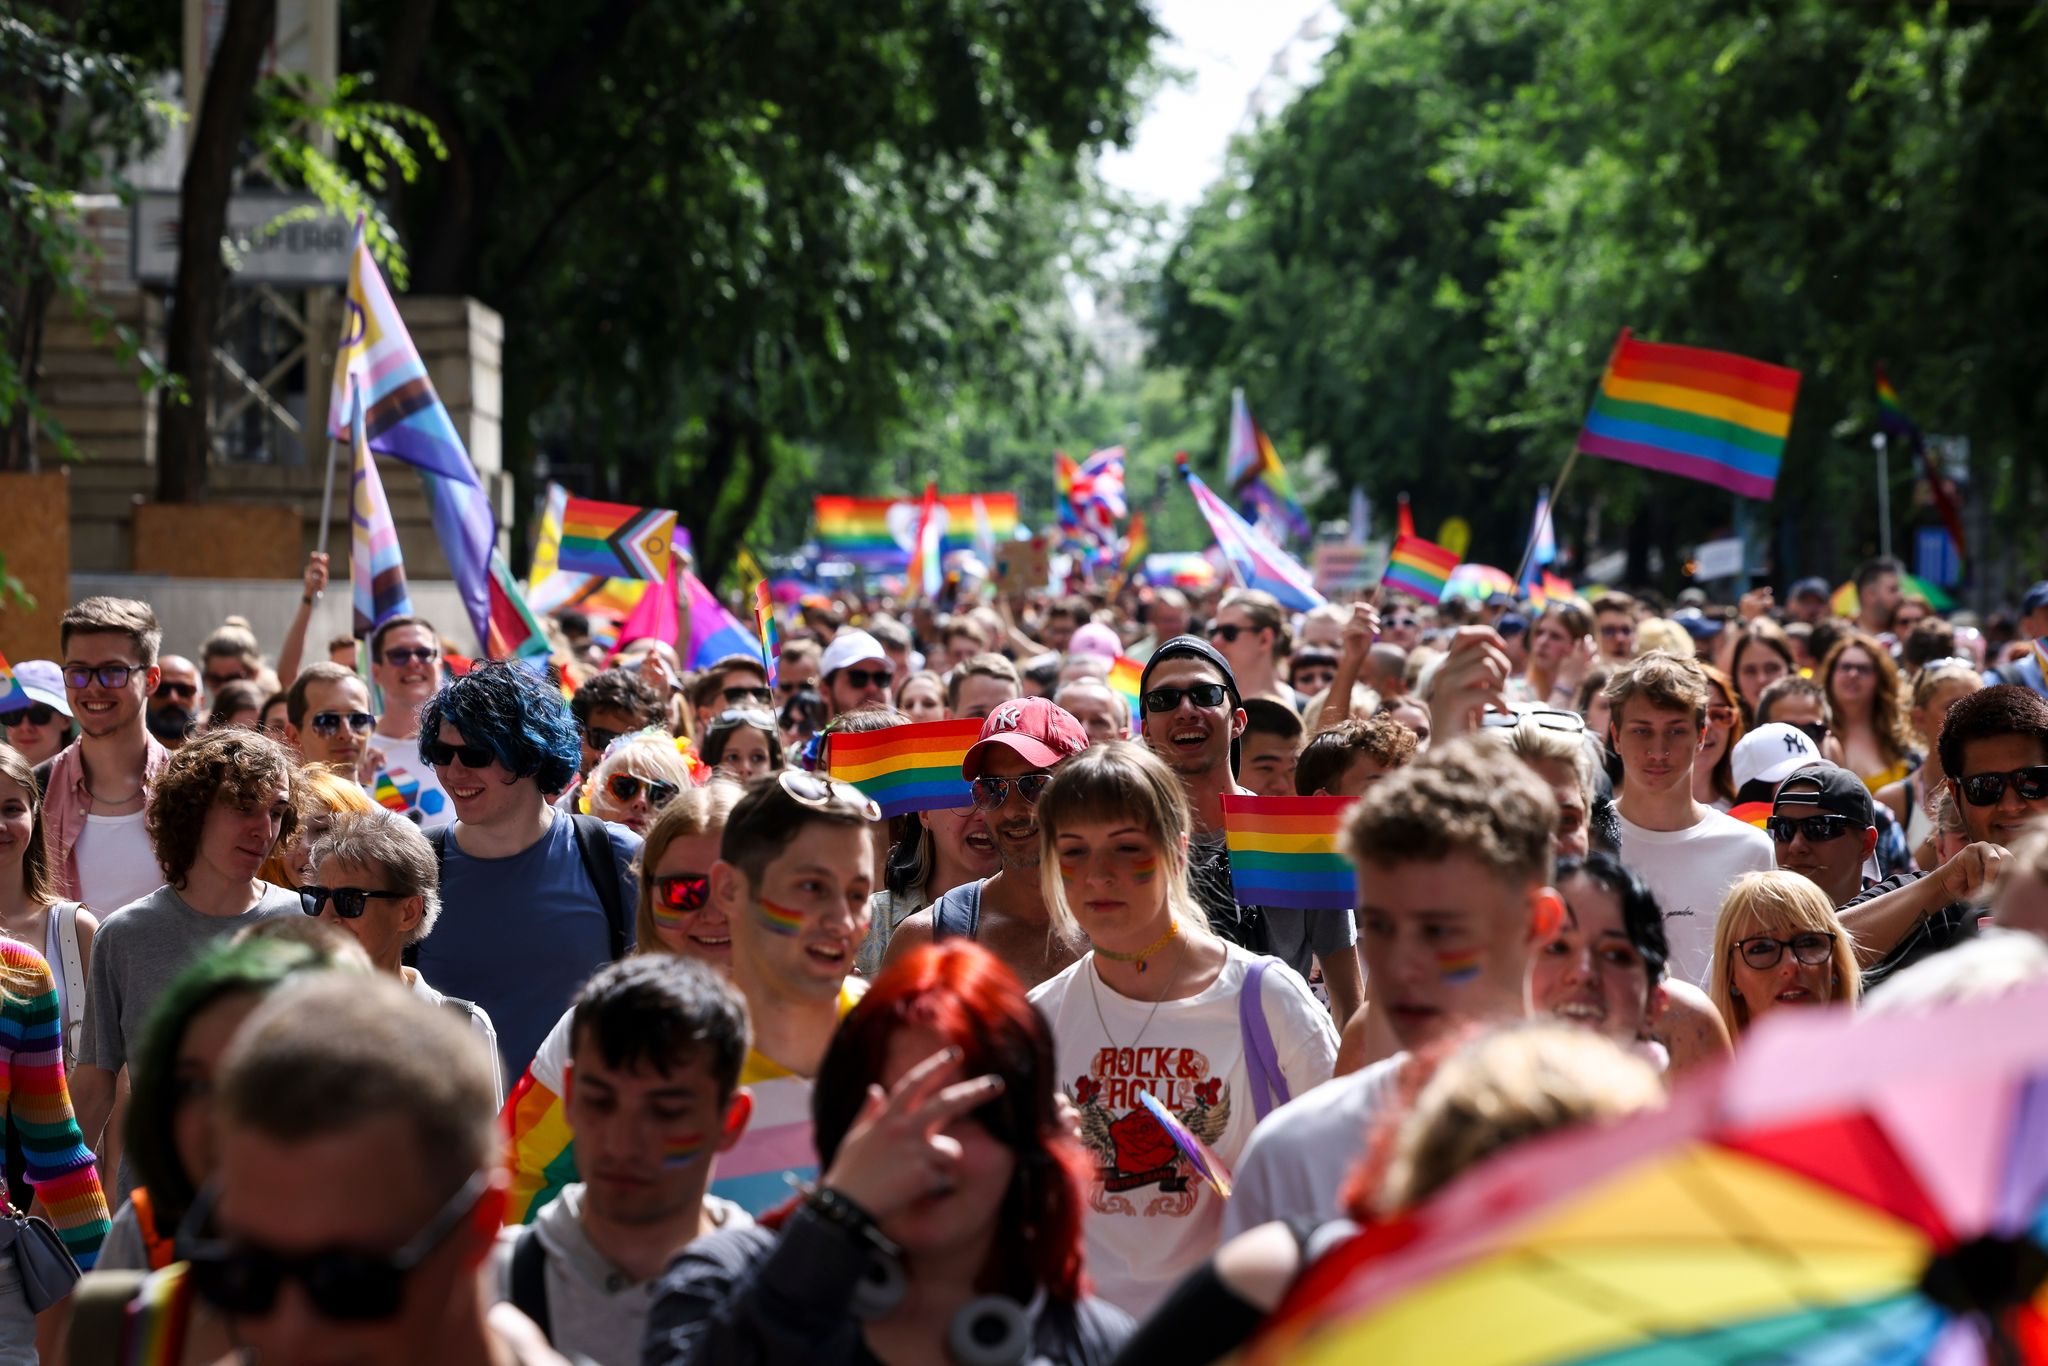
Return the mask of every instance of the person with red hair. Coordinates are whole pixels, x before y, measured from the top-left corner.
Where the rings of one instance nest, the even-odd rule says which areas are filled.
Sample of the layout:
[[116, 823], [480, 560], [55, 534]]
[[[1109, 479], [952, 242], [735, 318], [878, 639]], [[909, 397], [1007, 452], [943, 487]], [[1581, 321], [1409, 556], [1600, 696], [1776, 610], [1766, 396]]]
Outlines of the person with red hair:
[[885, 969], [835, 1033], [814, 1082], [812, 1117], [822, 1176], [816, 1188], [761, 1226], [719, 1232], [694, 1242], [668, 1267], [651, 1308], [642, 1360], [653, 1366], [712, 1361], [739, 1366], [949, 1359], [961, 1366], [999, 1366], [1011, 1362], [1108, 1363], [1133, 1329], [1123, 1312], [1093, 1297], [1083, 1270], [1082, 1227], [1087, 1160], [1060, 1115], [1050, 1031], [1012, 972], [984, 948], [956, 938], [912, 950]]

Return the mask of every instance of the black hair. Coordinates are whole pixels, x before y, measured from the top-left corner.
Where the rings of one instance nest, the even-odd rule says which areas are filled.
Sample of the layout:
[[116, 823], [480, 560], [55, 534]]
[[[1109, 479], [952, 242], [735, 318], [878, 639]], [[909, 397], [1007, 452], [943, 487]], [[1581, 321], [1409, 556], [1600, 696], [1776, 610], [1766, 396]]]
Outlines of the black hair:
[[2048, 762], [2048, 702], [2026, 685], [2003, 684], [1987, 687], [1963, 697], [1950, 707], [1940, 732], [1938, 750], [1943, 772], [1960, 780], [1964, 775], [1964, 747], [1971, 741], [2015, 734], [2033, 739], [2044, 759]]
[[1860, 598], [1868, 585], [1884, 574], [1904, 575], [1906, 571], [1903, 563], [1895, 557], [1887, 555], [1878, 555], [1865, 560], [1856, 569], [1854, 580]]
[[654, 690], [637, 671], [619, 668], [607, 668], [591, 677], [578, 688], [570, 703], [572, 715], [579, 725], [587, 725], [593, 713], [599, 709], [614, 710], [633, 716], [641, 727], [661, 724], [664, 719], [661, 702]]
[[1641, 877], [1615, 857], [1597, 850], [1582, 857], [1569, 857], [1558, 861], [1554, 880], [1560, 887], [1568, 877], [1582, 873], [1614, 895], [1620, 904], [1624, 931], [1633, 948], [1646, 964], [1647, 986], [1653, 988], [1664, 979], [1671, 954], [1663, 916], [1654, 894]]
[[1296, 711], [1283, 703], [1264, 697], [1247, 698], [1244, 704], [1247, 720], [1244, 735], [1268, 734], [1291, 740], [1300, 738], [1304, 732], [1303, 722]]
[[722, 1103], [736, 1089], [750, 1041], [749, 1017], [744, 999], [719, 973], [696, 961], [669, 954], [636, 954], [601, 968], [583, 987], [572, 1010], [570, 1053], [587, 1037], [593, 1042], [605, 1066], [619, 1070], [633, 1070], [645, 1063], [665, 1077], [689, 1058], [702, 1057], [706, 1062]]
[[581, 747], [577, 728], [558, 691], [540, 675], [510, 661], [493, 661], [479, 664], [435, 693], [420, 710], [420, 733], [423, 739], [437, 739], [443, 723], [456, 727], [466, 743], [487, 749], [516, 779], [534, 778], [543, 794], [560, 793], [580, 769]]

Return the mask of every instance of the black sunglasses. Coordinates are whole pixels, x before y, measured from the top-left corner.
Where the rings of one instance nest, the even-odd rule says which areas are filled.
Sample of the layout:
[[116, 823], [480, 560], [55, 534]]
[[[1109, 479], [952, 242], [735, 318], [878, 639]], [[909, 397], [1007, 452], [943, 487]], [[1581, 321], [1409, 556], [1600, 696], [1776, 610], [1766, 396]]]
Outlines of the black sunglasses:
[[1756, 970], [1766, 970], [1777, 966], [1788, 948], [1796, 962], [1808, 966], [1817, 966], [1828, 961], [1833, 953], [1836, 937], [1833, 933], [1803, 932], [1786, 941], [1767, 936], [1754, 936], [1737, 942], [1734, 947], [1747, 965]]
[[738, 707], [751, 702], [766, 705], [772, 704], [775, 694], [769, 687], [725, 687], [722, 692], [723, 699], [728, 706]]
[[1817, 747], [1824, 743], [1828, 736], [1830, 730], [1824, 722], [1814, 722], [1812, 723], [1788, 723], [1812, 740]]
[[284, 1279], [297, 1278], [317, 1312], [335, 1321], [368, 1322], [391, 1318], [400, 1308], [407, 1276], [431, 1255], [477, 1207], [491, 1181], [487, 1172], [477, 1172], [463, 1186], [417, 1235], [393, 1253], [382, 1255], [336, 1247], [306, 1254], [283, 1254], [256, 1245], [204, 1235], [211, 1223], [219, 1188], [211, 1185], [203, 1191], [177, 1233], [176, 1246], [200, 1295], [225, 1314], [262, 1318], [272, 1311]]
[[2033, 765], [2007, 772], [1977, 774], [1959, 779], [1959, 786], [1966, 801], [1972, 806], [1985, 807], [1996, 804], [2002, 798], [2008, 782], [2014, 787], [2021, 799], [2031, 802], [2048, 798], [2048, 765]]
[[25, 723], [40, 726], [49, 725], [58, 715], [54, 708], [42, 703], [33, 703], [27, 708], [0, 715], [0, 728], [11, 730]]
[[1161, 687], [1146, 692], [1143, 697], [1144, 710], [1155, 714], [1171, 712], [1178, 708], [1183, 698], [1190, 699], [1198, 708], [1214, 708], [1222, 706], [1228, 697], [1228, 689], [1222, 683], [1198, 683], [1185, 688]]
[[1013, 777], [984, 776], [972, 780], [974, 805], [993, 812], [1003, 806], [1013, 785], [1021, 800], [1027, 805], [1034, 805], [1053, 775], [1037, 771]]
[[586, 724], [583, 729], [586, 742], [591, 749], [601, 754], [608, 749], [610, 745], [620, 739], [624, 733]]
[[628, 773], [613, 773], [607, 778], [606, 789], [613, 798], [621, 802], [631, 802], [638, 798], [644, 787], [651, 805], [661, 807], [674, 798], [681, 789], [677, 784], [662, 780], [647, 780]]
[[405, 900], [409, 894], [352, 887], [339, 887], [331, 888], [315, 885], [306, 885], [298, 888], [302, 911], [309, 916], [318, 916], [328, 901], [332, 899], [337, 917], [350, 920], [360, 918], [365, 912], [369, 899]]
[[376, 723], [376, 717], [368, 712], [357, 711], [353, 712], [323, 711], [310, 718], [311, 729], [323, 736], [336, 735], [345, 725], [359, 735], [365, 735], [371, 732]]
[[1767, 819], [1766, 828], [1772, 839], [1779, 844], [1790, 844], [1797, 835], [1803, 834], [1810, 844], [1834, 840], [1847, 832], [1850, 823], [1847, 817], [1837, 814], [1822, 814], [1804, 818], [1772, 816]]
[[707, 874], [674, 874], [655, 878], [656, 903], [666, 908], [679, 911], [690, 911], [700, 909], [708, 902], [709, 879]]
[[1220, 638], [1227, 643], [1235, 643], [1239, 636], [1245, 631], [1252, 628], [1237, 624], [1219, 624], [1210, 626], [1208, 633], [1209, 639], [1214, 640]]
[[838, 676], [844, 678], [856, 689], [865, 689], [871, 687], [879, 687], [886, 688], [892, 680], [893, 669], [871, 670], [848, 667], [840, 670]]
[[83, 690], [96, 679], [102, 687], [110, 689], [124, 688], [133, 674], [143, 672], [145, 666], [131, 666], [124, 664], [104, 664], [96, 666], [67, 665], [64, 669], [64, 676], [67, 687], [73, 690]]
[[383, 651], [383, 662], [389, 665], [397, 665], [401, 666], [412, 663], [425, 663], [438, 659], [438, 650], [431, 647], [402, 647], [389, 649]]
[[470, 744], [452, 745], [435, 738], [422, 737], [418, 743], [422, 760], [431, 766], [442, 767], [459, 761], [463, 767], [477, 770], [488, 768], [495, 760], [495, 755], [486, 747]]
[[161, 681], [152, 694], [154, 701], [174, 697], [190, 700], [196, 696], [198, 689], [196, 684], [169, 681]]

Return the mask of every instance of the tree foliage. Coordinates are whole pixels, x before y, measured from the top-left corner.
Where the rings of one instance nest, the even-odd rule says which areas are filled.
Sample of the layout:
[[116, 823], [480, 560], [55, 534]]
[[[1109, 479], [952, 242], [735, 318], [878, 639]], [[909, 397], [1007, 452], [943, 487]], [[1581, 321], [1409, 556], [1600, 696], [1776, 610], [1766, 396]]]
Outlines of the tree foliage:
[[[1536, 485], [1555, 477], [1618, 329], [1789, 363], [1806, 376], [1776, 500], [1754, 511], [1774, 531], [1781, 572], [1828, 571], [1876, 544], [1870, 453], [1874, 364], [1885, 361], [1923, 426], [1973, 437], [1974, 497], [1994, 541], [2037, 520], [2044, 490], [2028, 444], [2042, 420], [2048, 265], [2015, 244], [2041, 240], [2048, 223], [2048, 129], [2037, 116], [2048, 37], [2039, 7], [1988, 4], [1843, 6], [1824, 0], [1596, 0], [1542, 8], [1495, 0], [1374, 0], [1356, 5], [1316, 84], [1248, 140], [1169, 258], [1156, 309], [1157, 352], [1213, 389], [1239, 376], [1282, 441], [1328, 445], [1336, 464], [1381, 497], [1408, 488], [1424, 522], [1458, 511], [1478, 528], [1474, 557], [1513, 564]], [[1560, 516], [1564, 529], [1627, 540], [1633, 572], [1647, 577], [1647, 549], [1727, 532], [1732, 500], [1700, 486], [1600, 461], [1581, 461]], [[1911, 470], [1894, 460], [1894, 509], [1909, 509]]]

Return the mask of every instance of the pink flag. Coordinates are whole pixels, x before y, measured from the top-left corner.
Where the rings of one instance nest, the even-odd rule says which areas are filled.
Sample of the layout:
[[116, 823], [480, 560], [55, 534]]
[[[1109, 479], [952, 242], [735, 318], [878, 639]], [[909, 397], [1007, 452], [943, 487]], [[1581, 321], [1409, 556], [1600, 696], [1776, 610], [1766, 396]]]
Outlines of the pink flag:
[[618, 636], [619, 649], [636, 640], [653, 639], [675, 647], [679, 635], [680, 583], [682, 555], [670, 554], [664, 582], [649, 587], [621, 625]]

